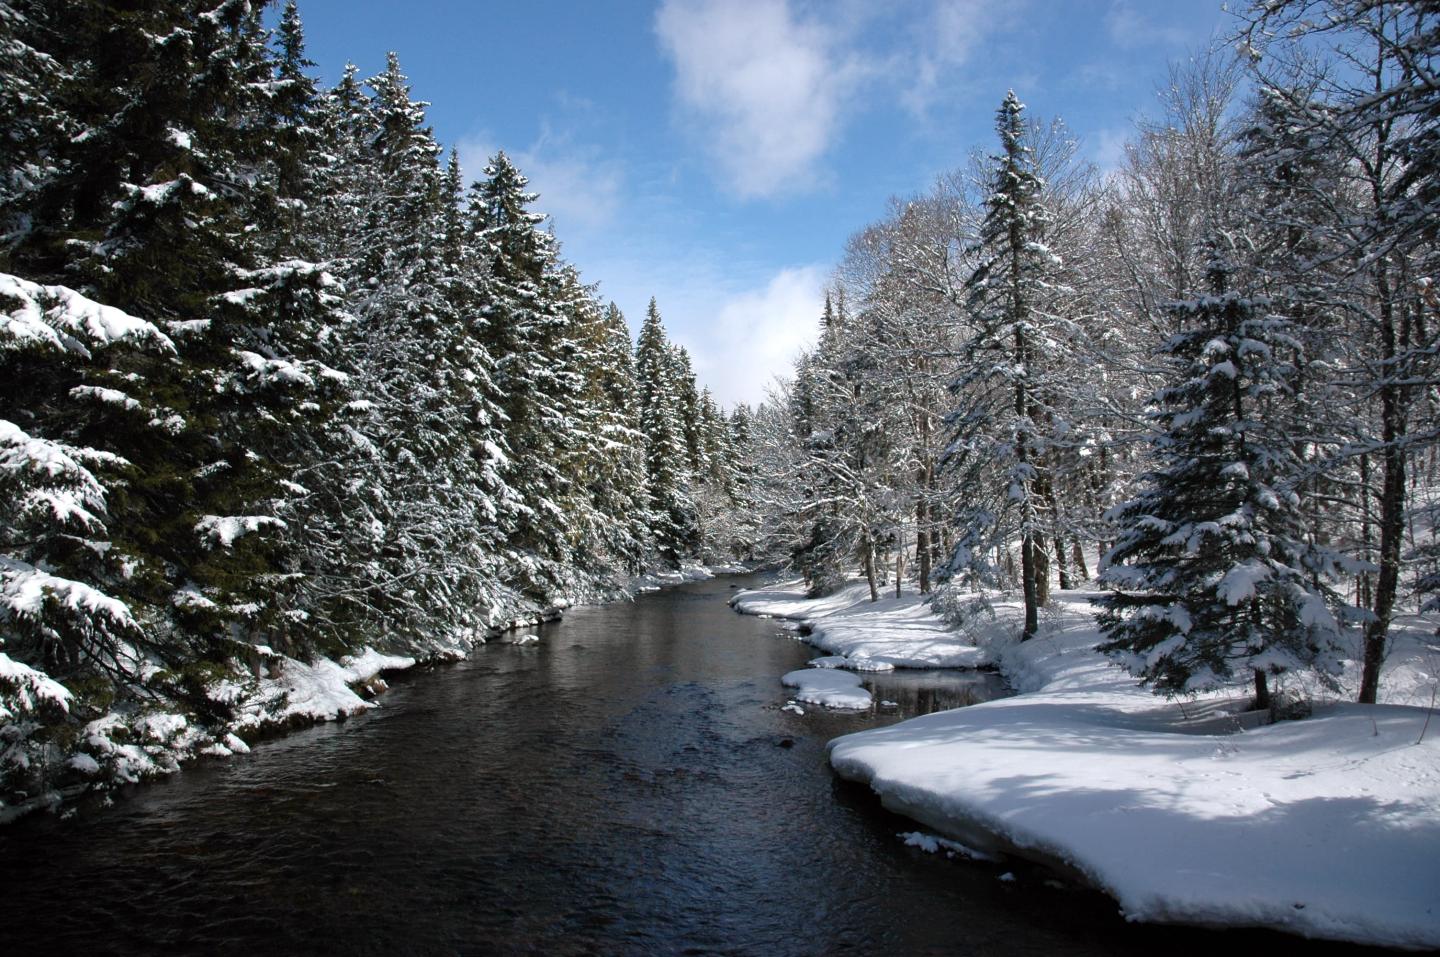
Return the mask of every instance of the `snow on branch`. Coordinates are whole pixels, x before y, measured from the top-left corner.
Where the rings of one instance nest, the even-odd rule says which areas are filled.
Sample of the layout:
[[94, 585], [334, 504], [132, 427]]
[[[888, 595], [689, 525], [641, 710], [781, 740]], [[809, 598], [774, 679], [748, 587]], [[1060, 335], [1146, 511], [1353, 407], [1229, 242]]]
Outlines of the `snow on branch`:
[[239, 538], [272, 527], [283, 529], [288, 527], [284, 520], [271, 516], [221, 516], [209, 515], [202, 518], [195, 526], [195, 531], [212, 546], [229, 547]]
[[5, 311], [0, 314], [0, 350], [9, 351], [32, 348], [49, 349], [89, 356], [91, 351], [124, 342], [174, 352], [174, 346], [170, 339], [151, 323], [90, 299], [67, 287], [40, 285], [10, 274], [0, 273], [0, 301]]

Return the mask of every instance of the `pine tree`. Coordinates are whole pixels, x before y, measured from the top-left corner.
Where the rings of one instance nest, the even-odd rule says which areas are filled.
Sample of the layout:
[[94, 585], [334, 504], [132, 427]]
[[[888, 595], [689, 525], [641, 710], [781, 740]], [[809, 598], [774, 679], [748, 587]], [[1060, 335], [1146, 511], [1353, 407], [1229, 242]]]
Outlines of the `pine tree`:
[[595, 571], [615, 569], [638, 574], [652, 546], [647, 499], [644, 436], [639, 429], [634, 358], [626, 320], [613, 302], [602, 310], [588, 289], [578, 288], [575, 302], [575, 332], [586, 386], [583, 403], [586, 426], [572, 471], [583, 477], [594, 528], [581, 528], [575, 538], [582, 562]]
[[487, 298], [484, 315], [488, 330], [486, 343], [496, 363], [495, 381], [507, 421], [506, 430], [512, 454], [506, 480], [519, 499], [512, 538], [521, 567], [521, 590], [542, 595], [555, 588], [557, 567], [572, 559], [566, 502], [576, 502], [573, 479], [564, 470], [577, 434], [584, 381], [578, 370], [570, 316], [563, 307], [563, 278], [553, 237], [540, 228], [545, 216], [530, 209], [537, 196], [527, 190], [528, 182], [502, 150], [485, 167], [485, 179], [473, 186], [470, 204], [474, 240], [488, 265]]
[[677, 365], [674, 350], [665, 332], [656, 302], [652, 297], [636, 346], [635, 370], [639, 394], [638, 410], [640, 430], [645, 436], [649, 510], [655, 518], [654, 539], [661, 558], [674, 564], [690, 553], [696, 542], [697, 522], [684, 424], [680, 411], [683, 384], [675, 380]]
[[1289, 321], [1230, 287], [1234, 270], [1216, 250], [1207, 294], [1172, 306], [1174, 324], [1185, 330], [1171, 338], [1163, 350], [1173, 379], [1156, 395], [1155, 469], [1144, 476], [1141, 494], [1112, 513], [1122, 530], [1100, 578], [1119, 589], [1103, 598], [1099, 621], [1107, 639], [1100, 647], [1160, 691], [1173, 694], [1216, 687], [1239, 675], [1253, 675], [1258, 707], [1269, 705], [1267, 676], [1311, 668], [1327, 678], [1338, 672], [1338, 624], [1329, 606], [1336, 599], [1324, 583], [1338, 571], [1337, 557], [1311, 544], [1296, 484], [1298, 464], [1282, 407], [1292, 399], [1297, 367], [1285, 357], [1298, 347]]
[[[978, 330], [966, 346], [968, 367], [954, 385], [956, 392], [981, 382], [998, 379], [1007, 384], [1011, 400], [1003, 413], [996, 410], [994, 454], [1010, 461], [1010, 469], [1005, 479], [1007, 507], [1017, 513], [1025, 614], [1022, 638], [1033, 638], [1038, 628], [1038, 608], [1041, 603], [1043, 542], [1036, 482], [1042, 467], [1046, 363], [1053, 346], [1046, 331], [1046, 285], [1058, 262], [1043, 241], [1049, 213], [1043, 201], [1044, 183], [1038, 175], [1022, 105], [1011, 90], [998, 110], [996, 127], [1003, 151], [993, 159], [992, 186], [977, 246], [980, 261], [970, 279], [971, 305], [977, 319]], [[981, 530], [972, 529], [960, 537], [971, 556], [980, 554], [969, 544]], [[956, 418], [973, 426], [979, 420], [971, 408]], [[989, 521], [996, 516], [983, 510], [973, 514], [978, 520]]]

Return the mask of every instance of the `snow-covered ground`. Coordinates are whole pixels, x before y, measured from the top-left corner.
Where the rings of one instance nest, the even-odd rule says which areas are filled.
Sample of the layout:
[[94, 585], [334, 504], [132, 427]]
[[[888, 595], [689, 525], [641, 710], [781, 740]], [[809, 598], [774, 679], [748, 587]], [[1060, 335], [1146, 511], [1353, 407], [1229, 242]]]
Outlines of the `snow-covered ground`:
[[867, 584], [857, 581], [824, 598], [806, 600], [803, 582], [784, 582], [772, 588], [742, 592], [730, 602], [741, 613], [802, 620], [809, 630], [804, 639], [821, 650], [845, 659], [844, 668], [860, 671], [887, 670], [891, 668], [939, 668], [976, 667], [989, 663], [983, 650], [938, 619], [913, 590], [897, 600], [892, 590], [885, 592], [879, 602], [870, 602]]
[[[1315, 697], [1311, 718], [1268, 725], [1241, 714], [1246, 690], [1191, 699], [1159, 699], [1093, 650], [1097, 640], [1089, 594], [1061, 591], [1043, 617], [1040, 636], [1018, 643], [1018, 606], [999, 602], [995, 619], [979, 630], [976, 657], [997, 662], [1019, 695], [842, 737], [831, 743], [831, 763], [842, 776], [870, 784], [886, 806], [981, 854], [1019, 854], [1059, 867], [1114, 896], [1129, 920], [1271, 928], [1306, 936], [1414, 949], [1440, 948], [1440, 716], [1425, 730], [1440, 663], [1434, 620], [1401, 619], [1385, 671], [1380, 706], [1362, 706], [1322, 698], [1318, 689], [1293, 680], [1286, 690]], [[853, 608], [862, 586], [814, 603], [784, 589], [737, 599], [748, 611], [811, 620], [832, 637], [830, 622], [869, 621], [892, 658], [907, 658], [896, 634], [920, 634], [925, 655], [945, 626], [903, 599], [885, 607]], [[870, 648], [858, 628], [846, 624], [836, 650]]]

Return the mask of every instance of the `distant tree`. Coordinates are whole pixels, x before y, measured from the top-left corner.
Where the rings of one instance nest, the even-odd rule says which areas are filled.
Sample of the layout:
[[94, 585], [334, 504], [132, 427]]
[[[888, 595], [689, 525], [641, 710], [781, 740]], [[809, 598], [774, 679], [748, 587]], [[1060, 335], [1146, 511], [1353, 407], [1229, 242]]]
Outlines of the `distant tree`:
[[635, 371], [639, 394], [638, 410], [640, 430], [645, 438], [649, 509], [655, 519], [655, 543], [663, 559], [674, 564], [691, 551], [696, 542], [697, 524], [690, 459], [681, 404], [685, 385], [675, 380], [679, 366], [674, 349], [668, 339], [656, 303], [652, 297], [636, 345]]

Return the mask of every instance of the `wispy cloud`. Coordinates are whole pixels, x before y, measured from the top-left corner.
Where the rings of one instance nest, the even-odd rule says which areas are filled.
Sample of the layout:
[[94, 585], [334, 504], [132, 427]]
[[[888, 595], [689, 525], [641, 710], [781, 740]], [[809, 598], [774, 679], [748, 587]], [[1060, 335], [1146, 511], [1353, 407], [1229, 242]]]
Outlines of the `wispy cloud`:
[[1171, 47], [1182, 46], [1194, 40], [1185, 30], [1178, 27], [1161, 23], [1137, 9], [1132, 0], [1113, 0], [1105, 18], [1106, 30], [1111, 40], [1120, 47], [1130, 49], [1150, 47]]
[[664, 0], [654, 23], [662, 47], [676, 67], [676, 96], [687, 117], [702, 131], [706, 146], [730, 190], [742, 198], [762, 198], [813, 184], [821, 160], [842, 127], [842, 106], [864, 73], [861, 62], [845, 49], [837, 29], [798, 15], [787, 0]]
[[965, 66], [987, 36], [1009, 21], [1020, 4], [993, 3], [988, 0], [931, 0], [916, 18], [912, 49], [903, 56], [892, 58], [892, 72], [905, 79], [900, 102], [915, 115], [924, 115], [939, 97], [950, 95], [950, 82], [956, 71]]
[[679, 249], [668, 258], [648, 254], [652, 250], [632, 250], [630, 255], [596, 258], [602, 299], [617, 301], [630, 322], [632, 333], [637, 332], [649, 298], [654, 295], [670, 337], [691, 351], [699, 380], [727, 407], [739, 402], [757, 403], [764, 398], [767, 386], [778, 376], [791, 376], [795, 357], [816, 340], [829, 267], [816, 263], [766, 268], [754, 262], [735, 262], [715, 249]]
[[1126, 144], [1132, 133], [1128, 128], [1099, 129], [1084, 139], [1085, 153], [1102, 175], [1106, 175], [1118, 171], [1124, 161]]

